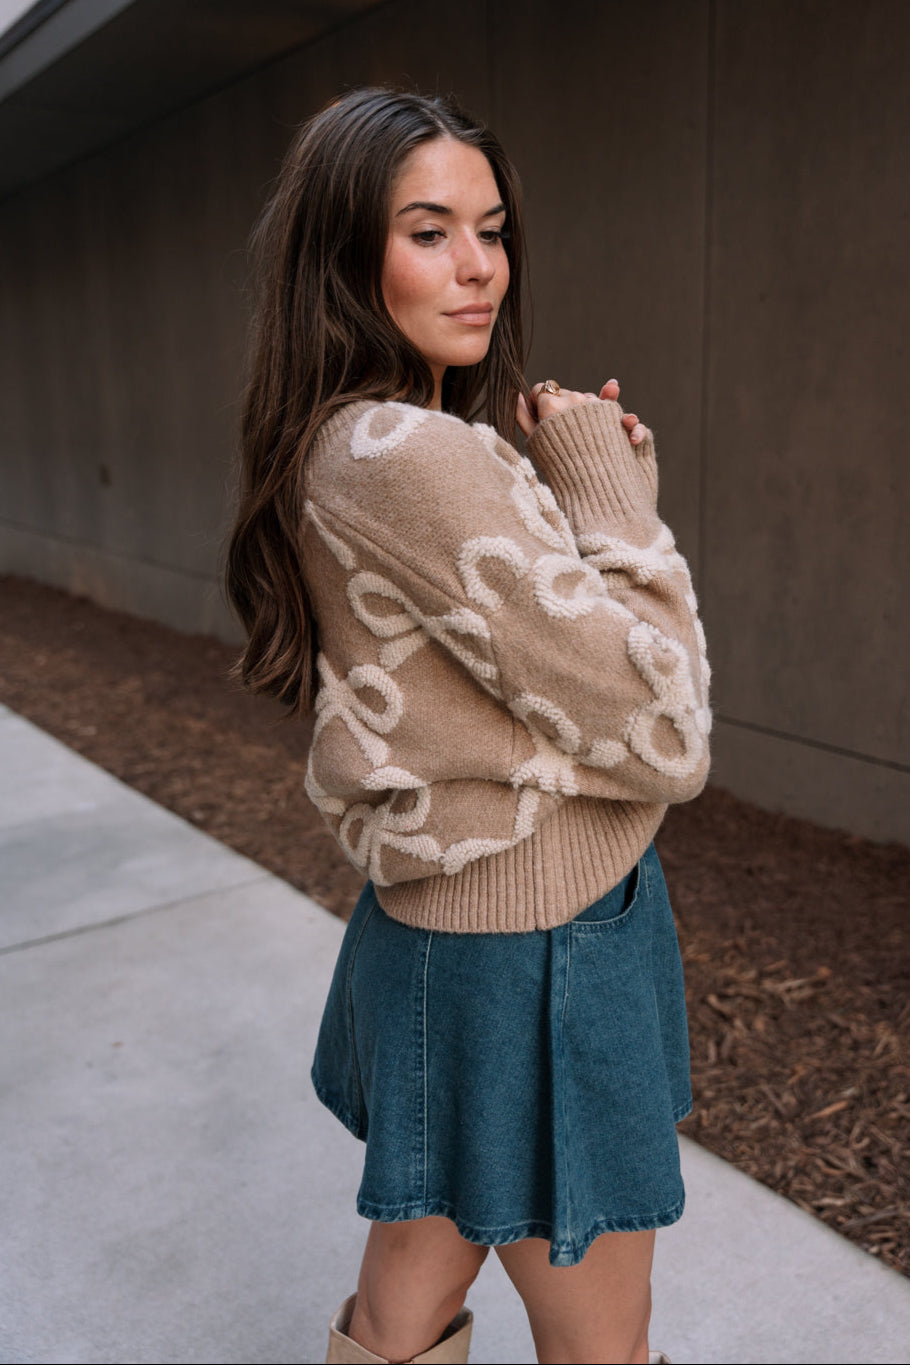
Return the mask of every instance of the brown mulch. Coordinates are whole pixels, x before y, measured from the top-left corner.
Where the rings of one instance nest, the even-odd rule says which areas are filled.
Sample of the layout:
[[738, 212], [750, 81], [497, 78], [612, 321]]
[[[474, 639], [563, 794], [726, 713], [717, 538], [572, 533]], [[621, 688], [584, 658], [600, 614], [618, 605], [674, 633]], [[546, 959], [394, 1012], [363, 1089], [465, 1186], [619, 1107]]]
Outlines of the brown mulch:
[[[881, 1260], [910, 1276], [910, 956], [907, 951], [910, 849], [880, 845], [756, 808], [710, 786], [697, 801], [671, 809], [657, 840], [677, 915], [689, 996], [695, 1112], [682, 1127], [695, 1140], [817, 1216]], [[302, 793], [309, 726], [285, 721], [278, 705], [249, 697], [225, 677], [237, 651], [208, 637], [188, 636], [25, 580], [0, 577], [0, 700], [118, 777], [292, 883], [342, 918], [349, 915], [362, 884]]]

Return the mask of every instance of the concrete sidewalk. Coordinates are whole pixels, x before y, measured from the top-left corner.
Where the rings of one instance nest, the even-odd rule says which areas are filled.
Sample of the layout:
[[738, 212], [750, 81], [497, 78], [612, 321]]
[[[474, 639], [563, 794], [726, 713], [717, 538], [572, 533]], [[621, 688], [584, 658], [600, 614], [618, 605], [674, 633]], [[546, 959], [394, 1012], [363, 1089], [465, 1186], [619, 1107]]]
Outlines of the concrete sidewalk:
[[[353, 1212], [361, 1148], [315, 1100], [307, 1078], [315, 1034], [343, 925], [300, 893], [123, 785], [12, 713], [0, 707], [0, 867], [0, 1008], [3, 1017], [0, 1278], [0, 1359], [5, 1362], [314, 1362], [324, 1360], [328, 1315], [353, 1287], [366, 1225]], [[658, 1237], [652, 1341], [679, 1362], [910, 1362], [910, 1284], [790, 1204], [689, 1142], [682, 1143], [689, 1204], [684, 1220]], [[492, 1255], [469, 1299], [476, 1316], [473, 1361], [530, 1362], [535, 1358], [520, 1302]]]

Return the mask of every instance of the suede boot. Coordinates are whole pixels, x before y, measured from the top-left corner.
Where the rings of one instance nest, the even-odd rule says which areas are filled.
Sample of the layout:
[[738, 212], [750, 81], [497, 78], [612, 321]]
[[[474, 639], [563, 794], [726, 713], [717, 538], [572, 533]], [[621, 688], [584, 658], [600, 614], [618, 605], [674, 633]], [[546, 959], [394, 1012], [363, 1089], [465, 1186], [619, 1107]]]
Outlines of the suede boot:
[[[373, 1354], [347, 1335], [357, 1295], [352, 1295], [342, 1305], [331, 1321], [327, 1365], [388, 1365], [386, 1358]], [[467, 1365], [473, 1315], [469, 1310], [462, 1308], [436, 1344], [427, 1351], [412, 1358], [413, 1365], [425, 1362], [429, 1365]]]

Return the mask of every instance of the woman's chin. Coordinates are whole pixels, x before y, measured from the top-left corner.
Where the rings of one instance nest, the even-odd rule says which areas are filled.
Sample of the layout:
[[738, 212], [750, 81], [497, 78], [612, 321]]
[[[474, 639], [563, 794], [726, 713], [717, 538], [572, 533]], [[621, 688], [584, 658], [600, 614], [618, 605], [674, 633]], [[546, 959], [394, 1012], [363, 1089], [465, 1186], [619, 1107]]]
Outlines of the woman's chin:
[[489, 349], [490, 338], [488, 337], [472, 339], [471, 344], [467, 344], [451, 349], [446, 355], [444, 362], [445, 368], [463, 368], [479, 364], [486, 356]]

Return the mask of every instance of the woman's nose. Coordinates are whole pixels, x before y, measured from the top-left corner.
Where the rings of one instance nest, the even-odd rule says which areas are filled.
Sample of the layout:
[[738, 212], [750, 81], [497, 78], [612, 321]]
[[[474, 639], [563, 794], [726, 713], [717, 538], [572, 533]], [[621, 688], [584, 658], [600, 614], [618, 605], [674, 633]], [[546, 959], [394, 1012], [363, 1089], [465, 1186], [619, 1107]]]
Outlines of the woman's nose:
[[495, 263], [484, 244], [472, 234], [461, 241], [457, 263], [457, 279], [465, 283], [475, 280], [485, 284], [490, 280], [495, 272]]

